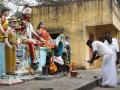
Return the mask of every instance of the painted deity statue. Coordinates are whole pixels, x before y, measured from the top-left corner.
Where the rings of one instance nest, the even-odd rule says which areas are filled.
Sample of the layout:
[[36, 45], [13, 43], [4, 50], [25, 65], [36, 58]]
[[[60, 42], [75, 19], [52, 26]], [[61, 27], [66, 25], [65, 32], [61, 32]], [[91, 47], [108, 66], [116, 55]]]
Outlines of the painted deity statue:
[[30, 68], [31, 66], [33, 70], [36, 70], [37, 66], [36, 60], [35, 57], [35, 45], [40, 46], [42, 46], [42, 42], [39, 41], [35, 39], [33, 39], [33, 35], [34, 36], [39, 39], [40, 39], [40, 38], [34, 30], [32, 24], [30, 23], [30, 19], [29, 21], [32, 11], [32, 10], [30, 6], [26, 5], [23, 9], [22, 15], [20, 21], [21, 19], [21, 33], [18, 38], [19, 38], [22, 43], [27, 45], [28, 47], [28, 49], [30, 54], [30, 58], [31, 62], [30, 60], [31, 64], [30, 62]]
[[61, 31], [56, 39], [56, 45], [58, 48], [58, 52], [60, 56], [62, 56], [64, 48], [64, 35], [62, 29]]
[[[9, 49], [13, 49], [12, 48], [9, 42], [8, 41], [8, 37], [6, 33], [8, 29], [9, 23], [8, 25], [8, 20], [5, 18], [10, 15], [9, 14], [10, 9], [5, 7], [4, 7], [1, 12], [0, 19], [0, 52], [1, 50], [0, 59], [0, 76], [3, 75], [7, 74], [6, 73], [6, 69], [5, 58], [6, 54], [5, 56], [5, 49], [4, 49], [5, 45], [6, 45]], [[5, 43], [5, 44], [4, 46], [4, 41]]]
[[37, 28], [37, 32], [41, 38], [41, 39], [44, 43], [44, 46], [51, 48], [54, 48], [55, 46], [55, 44], [54, 44], [52, 39], [49, 33], [48, 33], [46, 29], [45, 24], [44, 22], [40, 22]]
[[8, 39], [9, 42], [12, 47], [12, 49], [10, 49], [10, 48], [6, 46], [5, 49], [5, 54], [6, 58], [5, 56], [6, 62], [6, 73], [9, 74], [15, 74], [16, 66], [16, 33], [14, 29], [14, 24], [15, 26], [16, 20], [13, 18], [12, 17], [9, 21], [9, 29], [6, 31]]

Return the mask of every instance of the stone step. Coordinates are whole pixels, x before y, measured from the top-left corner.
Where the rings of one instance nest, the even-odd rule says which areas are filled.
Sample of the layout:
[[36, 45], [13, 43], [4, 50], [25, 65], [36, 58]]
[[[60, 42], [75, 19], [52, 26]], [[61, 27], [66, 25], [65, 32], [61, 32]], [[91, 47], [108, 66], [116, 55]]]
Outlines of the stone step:
[[40, 75], [33, 80], [50, 80], [57, 79], [67, 76], [63, 73], [55, 75]]
[[0, 76], [0, 85], [12, 85], [16, 84], [23, 83], [23, 80], [19, 79], [18, 77], [14, 76], [10, 75], [12, 76], [6, 75], [2, 76]]

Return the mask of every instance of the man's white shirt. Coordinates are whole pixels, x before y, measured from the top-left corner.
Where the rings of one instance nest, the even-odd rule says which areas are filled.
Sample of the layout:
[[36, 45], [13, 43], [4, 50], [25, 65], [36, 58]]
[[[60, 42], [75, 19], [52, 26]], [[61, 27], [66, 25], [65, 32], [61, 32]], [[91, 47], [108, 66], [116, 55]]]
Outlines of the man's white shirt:
[[114, 53], [119, 52], [119, 48], [118, 41], [116, 38], [112, 38], [112, 42], [113, 43], [109, 44], [106, 39], [104, 42], [109, 48], [111, 48], [111, 49]]
[[105, 44], [99, 41], [94, 41], [92, 44], [93, 51], [97, 51], [97, 52], [100, 56], [104, 56], [106, 54], [112, 54], [114, 52], [110, 49], [109, 48], [106, 44]]
[[22, 38], [23, 39], [29, 39], [27, 38], [32, 39], [32, 37], [33, 27], [31, 23], [27, 22], [26, 27], [25, 33], [23, 33]]
[[31, 23], [27, 23], [26, 34], [30, 39], [32, 39], [32, 35], [33, 27]]

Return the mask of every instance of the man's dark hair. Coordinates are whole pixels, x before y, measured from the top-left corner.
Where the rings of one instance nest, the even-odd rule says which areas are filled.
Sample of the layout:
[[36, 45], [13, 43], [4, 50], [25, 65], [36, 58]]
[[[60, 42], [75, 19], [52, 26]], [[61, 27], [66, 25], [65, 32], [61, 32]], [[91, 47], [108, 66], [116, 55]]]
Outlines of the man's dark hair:
[[87, 43], [88, 44], [94, 42], [92, 40], [88, 40]]
[[93, 40], [88, 40], [86, 43], [88, 46], [92, 48], [92, 45], [91, 47]]
[[104, 34], [104, 38], [105, 40], [108, 39], [112, 38], [112, 34], [109, 32], [105, 32]]

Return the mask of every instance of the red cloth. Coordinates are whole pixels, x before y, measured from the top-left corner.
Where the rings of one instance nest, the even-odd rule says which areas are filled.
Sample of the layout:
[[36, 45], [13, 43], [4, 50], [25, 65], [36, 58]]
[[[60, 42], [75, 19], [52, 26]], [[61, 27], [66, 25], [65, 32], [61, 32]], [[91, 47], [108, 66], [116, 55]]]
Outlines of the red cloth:
[[39, 46], [40, 47], [44, 45], [44, 43], [39, 41], [36, 41], [36, 42], [35, 46]]
[[54, 48], [55, 46], [55, 44], [48, 41], [47, 40], [44, 44], [44, 46], [49, 46], [47, 47]]
[[30, 21], [30, 17], [25, 14], [23, 14], [22, 17], [22, 19], [29, 22]]
[[46, 42], [44, 42], [44, 46], [49, 46], [47, 47], [54, 48], [55, 46], [55, 44], [51, 42], [50, 41], [51, 37], [48, 32], [44, 29], [41, 28], [39, 29], [40, 35], [45, 41], [46, 39]]
[[48, 41], [51, 37], [48, 32], [44, 29], [40, 28], [39, 31], [42, 38]]
[[32, 59], [31, 63], [34, 63], [35, 58], [35, 54], [34, 51], [35, 53], [34, 47], [34, 43], [30, 42], [28, 42], [29, 49], [30, 53], [31, 61]]

